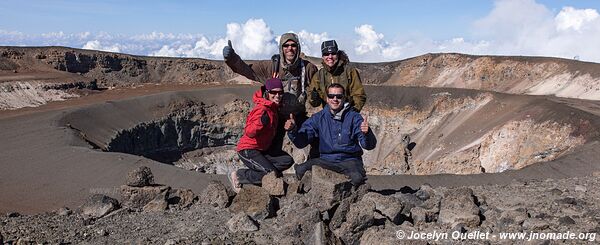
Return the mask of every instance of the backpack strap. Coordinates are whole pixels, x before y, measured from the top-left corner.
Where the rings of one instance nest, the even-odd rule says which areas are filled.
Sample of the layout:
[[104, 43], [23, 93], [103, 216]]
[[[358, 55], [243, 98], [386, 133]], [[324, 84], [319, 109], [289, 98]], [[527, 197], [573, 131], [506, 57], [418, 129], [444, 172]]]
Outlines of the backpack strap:
[[280, 55], [278, 54], [276, 54], [271, 57], [272, 63], [272, 78], [276, 78], [278, 75], [279, 68], [280, 64]]
[[306, 87], [305, 89], [306, 81], [306, 77], [305, 79], [306, 73], [306, 69], [303, 61], [301, 59], [300, 65], [301, 63], [301, 82], [302, 90], [302, 94], [306, 94]]

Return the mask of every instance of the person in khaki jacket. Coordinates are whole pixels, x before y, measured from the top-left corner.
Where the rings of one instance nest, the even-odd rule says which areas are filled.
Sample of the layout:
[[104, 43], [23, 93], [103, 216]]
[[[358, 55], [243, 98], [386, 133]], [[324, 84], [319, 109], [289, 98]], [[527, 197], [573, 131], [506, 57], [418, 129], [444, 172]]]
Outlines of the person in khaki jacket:
[[296, 34], [292, 33], [286, 33], [281, 36], [279, 44], [279, 54], [273, 55], [272, 59], [253, 62], [248, 64], [241, 59], [235, 52], [230, 41], [223, 49], [223, 54], [225, 62], [234, 72], [243, 76], [251, 80], [265, 84], [265, 81], [271, 78], [278, 78], [283, 81], [284, 93], [279, 109], [280, 118], [276, 135], [273, 141], [272, 148], [281, 150], [285, 133], [283, 129], [283, 125], [286, 119], [293, 115], [297, 121], [303, 122], [307, 118], [305, 105], [307, 98], [307, 91], [310, 80], [317, 71], [317, 67], [308, 61], [300, 58], [301, 48], [299, 40]]
[[347, 55], [343, 50], [339, 50], [335, 40], [330, 40], [322, 43], [321, 47], [322, 55], [322, 62], [323, 66], [312, 78], [309, 87], [310, 94], [309, 103], [314, 107], [326, 105], [327, 98], [326, 89], [330, 84], [335, 83], [341, 84], [345, 89], [345, 95], [349, 102], [359, 113], [366, 101], [367, 97], [357, 69], [353, 67], [348, 67], [349, 59]]

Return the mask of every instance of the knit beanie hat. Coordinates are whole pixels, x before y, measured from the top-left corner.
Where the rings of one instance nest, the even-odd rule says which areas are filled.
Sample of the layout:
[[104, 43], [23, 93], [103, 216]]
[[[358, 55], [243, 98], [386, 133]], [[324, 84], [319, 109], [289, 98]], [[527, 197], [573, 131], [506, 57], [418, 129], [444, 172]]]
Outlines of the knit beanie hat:
[[279, 88], [283, 89], [283, 85], [281, 80], [277, 78], [271, 78], [266, 81], [265, 86], [267, 90], [271, 90], [277, 88]]

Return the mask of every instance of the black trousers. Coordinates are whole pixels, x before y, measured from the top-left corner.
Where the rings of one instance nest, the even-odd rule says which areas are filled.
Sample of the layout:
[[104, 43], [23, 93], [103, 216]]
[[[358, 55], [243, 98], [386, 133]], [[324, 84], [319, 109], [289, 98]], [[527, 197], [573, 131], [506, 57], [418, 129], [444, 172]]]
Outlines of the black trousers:
[[270, 172], [275, 171], [280, 177], [281, 172], [289, 168], [293, 165], [293, 158], [288, 154], [280, 149], [279, 151], [267, 152], [263, 152], [256, 150], [243, 150], [238, 152], [238, 155], [242, 161], [249, 169], [241, 169], [237, 170], [238, 179], [240, 184], [261, 184], [263, 176]]
[[304, 163], [295, 166], [296, 175], [300, 180], [304, 174], [312, 169], [312, 166], [316, 165], [335, 172], [346, 175], [351, 179], [351, 183], [355, 186], [358, 186], [366, 181], [366, 172], [364, 168], [363, 162], [359, 160], [347, 160], [339, 163], [331, 162], [324, 160], [320, 158], [314, 158], [310, 159]]

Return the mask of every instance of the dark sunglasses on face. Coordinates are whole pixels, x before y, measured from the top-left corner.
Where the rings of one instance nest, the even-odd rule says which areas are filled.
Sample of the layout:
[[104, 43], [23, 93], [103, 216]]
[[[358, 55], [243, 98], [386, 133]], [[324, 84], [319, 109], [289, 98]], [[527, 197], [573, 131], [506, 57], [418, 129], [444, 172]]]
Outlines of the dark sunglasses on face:
[[277, 95], [281, 95], [285, 92], [283, 91], [277, 91], [269, 90], [268, 93], [270, 94]]
[[327, 96], [329, 99], [333, 99], [336, 98], [340, 100], [342, 100], [346, 97], [342, 94], [327, 94]]
[[325, 53], [321, 55], [324, 57], [326, 57], [332, 55], [336, 55], [336, 53]]
[[294, 48], [299, 46], [295, 43], [291, 43], [293, 44], [284, 44], [281, 46], [285, 48], [290, 47], [294, 47]]

